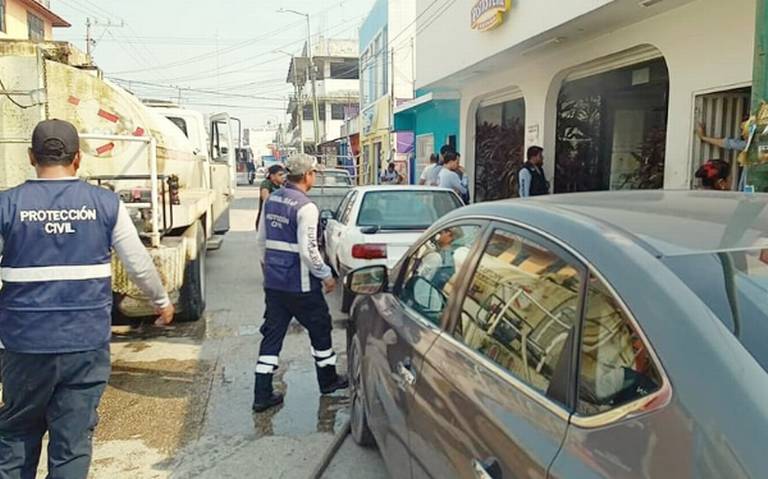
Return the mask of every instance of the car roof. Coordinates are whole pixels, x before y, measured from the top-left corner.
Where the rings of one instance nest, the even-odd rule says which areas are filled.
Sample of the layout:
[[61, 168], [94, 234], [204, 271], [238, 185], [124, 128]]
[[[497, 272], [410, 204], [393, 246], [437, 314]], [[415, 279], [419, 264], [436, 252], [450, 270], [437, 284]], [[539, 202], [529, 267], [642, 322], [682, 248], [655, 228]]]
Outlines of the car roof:
[[429, 186], [415, 185], [369, 185], [365, 186], [360, 186], [353, 188], [357, 191], [364, 193], [370, 192], [391, 191], [426, 191], [453, 192], [451, 189]]
[[[518, 213], [525, 209], [525, 223], [537, 227], [535, 209], [547, 217], [550, 224], [553, 214], [562, 227], [557, 227], [559, 234], [569, 231], [568, 224], [575, 227], [585, 220], [633, 237], [638, 243], [658, 256], [670, 256], [718, 251], [768, 248], [768, 194], [746, 194], [731, 192], [654, 190], [650, 191], [623, 191], [550, 195], [531, 198], [478, 204], [463, 210], [464, 214], [488, 215], [511, 220], [519, 219]], [[461, 215], [453, 212], [450, 216]]]

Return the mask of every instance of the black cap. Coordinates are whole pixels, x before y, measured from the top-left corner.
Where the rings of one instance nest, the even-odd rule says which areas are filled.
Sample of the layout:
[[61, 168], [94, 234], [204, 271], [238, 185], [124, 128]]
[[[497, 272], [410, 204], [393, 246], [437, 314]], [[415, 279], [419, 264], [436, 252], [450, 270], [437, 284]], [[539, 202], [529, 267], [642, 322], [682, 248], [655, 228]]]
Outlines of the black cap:
[[271, 175], [284, 172], [285, 170], [283, 166], [279, 164], [272, 164], [268, 169], [268, 176]]
[[79, 136], [75, 127], [70, 123], [62, 120], [52, 119], [39, 122], [33, 131], [32, 140], [32, 150], [36, 155], [54, 158], [63, 158], [67, 156], [75, 154], [79, 151]]

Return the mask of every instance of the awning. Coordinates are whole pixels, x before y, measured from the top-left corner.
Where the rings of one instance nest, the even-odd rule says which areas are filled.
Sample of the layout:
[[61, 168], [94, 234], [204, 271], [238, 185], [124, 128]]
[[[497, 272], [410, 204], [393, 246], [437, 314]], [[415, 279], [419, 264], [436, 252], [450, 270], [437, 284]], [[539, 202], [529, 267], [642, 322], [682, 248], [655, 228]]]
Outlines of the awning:
[[398, 105], [394, 110], [394, 115], [407, 112], [434, 101], [443, 100], [460, 100], [460, 95], [456, 92], [429, 92], [414, 99]]
[[443, 109], [455, 106], [458, 112], [458, 104], [460, 97], [459, 92], [430, 92], [419, 96], [414, 99], [398, 105], [394, 110], [394, 131], [414, 131], [416, 128], [416, 117], [420, 114], [430, 109]]

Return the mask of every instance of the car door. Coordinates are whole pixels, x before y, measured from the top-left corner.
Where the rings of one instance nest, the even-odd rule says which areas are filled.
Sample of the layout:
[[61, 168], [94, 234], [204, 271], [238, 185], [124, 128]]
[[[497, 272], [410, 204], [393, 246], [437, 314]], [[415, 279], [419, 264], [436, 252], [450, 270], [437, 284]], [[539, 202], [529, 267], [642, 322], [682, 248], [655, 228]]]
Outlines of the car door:
[[335, 217], [331, 219], [327, 222], [325, 235], [326, 243], [326, 250], [330, 263], [336, 271], [340, 274], [339, 265], [337, 260], [338, 256], [339, 245], [348, 227], [350, 215], [359, 192], [353, 190], [349, 192], [338, 208]]
[[691, 429], [695, 424], [676, 407], [667, 407], [671, 397], [671, 386], [649, 342], [628, 310], [604, 280], [592, 273], [589, 281], [581, 330], [576, 410], [561, 450], [550, 471], [552, 478], [595, 478], [710, 477], [739, 477], [718, 471], [719, 467], [732, 465], [732, 451], [720, 444], [711, 446], [714, 453], [708, 456], [709, 461], [691, 461], [695, 450], [705, 447], [706, 441], [692, 438]]
[[230, 227], [230, 205], [233, 200], [237, 182], [235, 151], [233, 138], [229, 115], [225, 113], [219, 113], [210, 116], [210, 133], [209, 144], [211, 163], [210, 168], [211, 184], [215, 194], [213, 209], [214, 233], [226, 233]]
[[457, 478], [474, 479], [545, 478], [565, 436], [572, 407], [571, 380], [575, 336], [582, 302], [585, 271], [578, 261], [550, 242], [512, 226], [494, 225], [474, 264], [465, 287], [456, 294], [456, 307], [446, 332], [438, 337], [426, 357], [416, 386], [409, 418], [413, 473], [416, 478]]
[[[451, 292], [460, 282], [462, 266], [482, 228], [480, 222], [447, 228], [433, 235], [415, 248], [413, 253], [401, 266], [401, 273], [391, 294], [378, 295], [362, 305], [373, 304], [376, 312], [355, 311], [358, 317], [373, 315], [385, 320], [369, 322], [380, 329], [369, 332], [365, 351], [368, 368], [366, 376], [369, 415], [368, 423], [378, 440], [380, 449], [393, 477], [410, 477], [410, 445], [408, 429], [409, 408], [424, 356], [441, 332], [440, 326]], [[449, 240], [446, 233], [448, 229], [455, 231]], [[447, 250], [442, 256], [438, 251], [441, 246]]]

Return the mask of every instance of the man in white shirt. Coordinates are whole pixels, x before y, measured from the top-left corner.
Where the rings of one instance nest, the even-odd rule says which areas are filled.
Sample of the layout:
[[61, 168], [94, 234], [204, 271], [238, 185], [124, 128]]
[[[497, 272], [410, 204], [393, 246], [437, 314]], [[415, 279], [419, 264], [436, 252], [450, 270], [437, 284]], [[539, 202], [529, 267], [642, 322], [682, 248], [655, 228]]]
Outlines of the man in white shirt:
[[462, 182], [457, 170], [459, 169], [458, 155], [454, 152], [450, 151], [444, 155], [444, 164], [439, 173], [439, 187], [450, 189], [457, 193], [460, 197], [464, 198], [468, 193], [467, 189]]
[[424, 185], [433, 186], [430, 181], [433, 172], [438, 165], [438, 157], [435, 153], [431, 154], [429, 159], [430, 163], [423, 171], [420, 177], [419, 184]]

